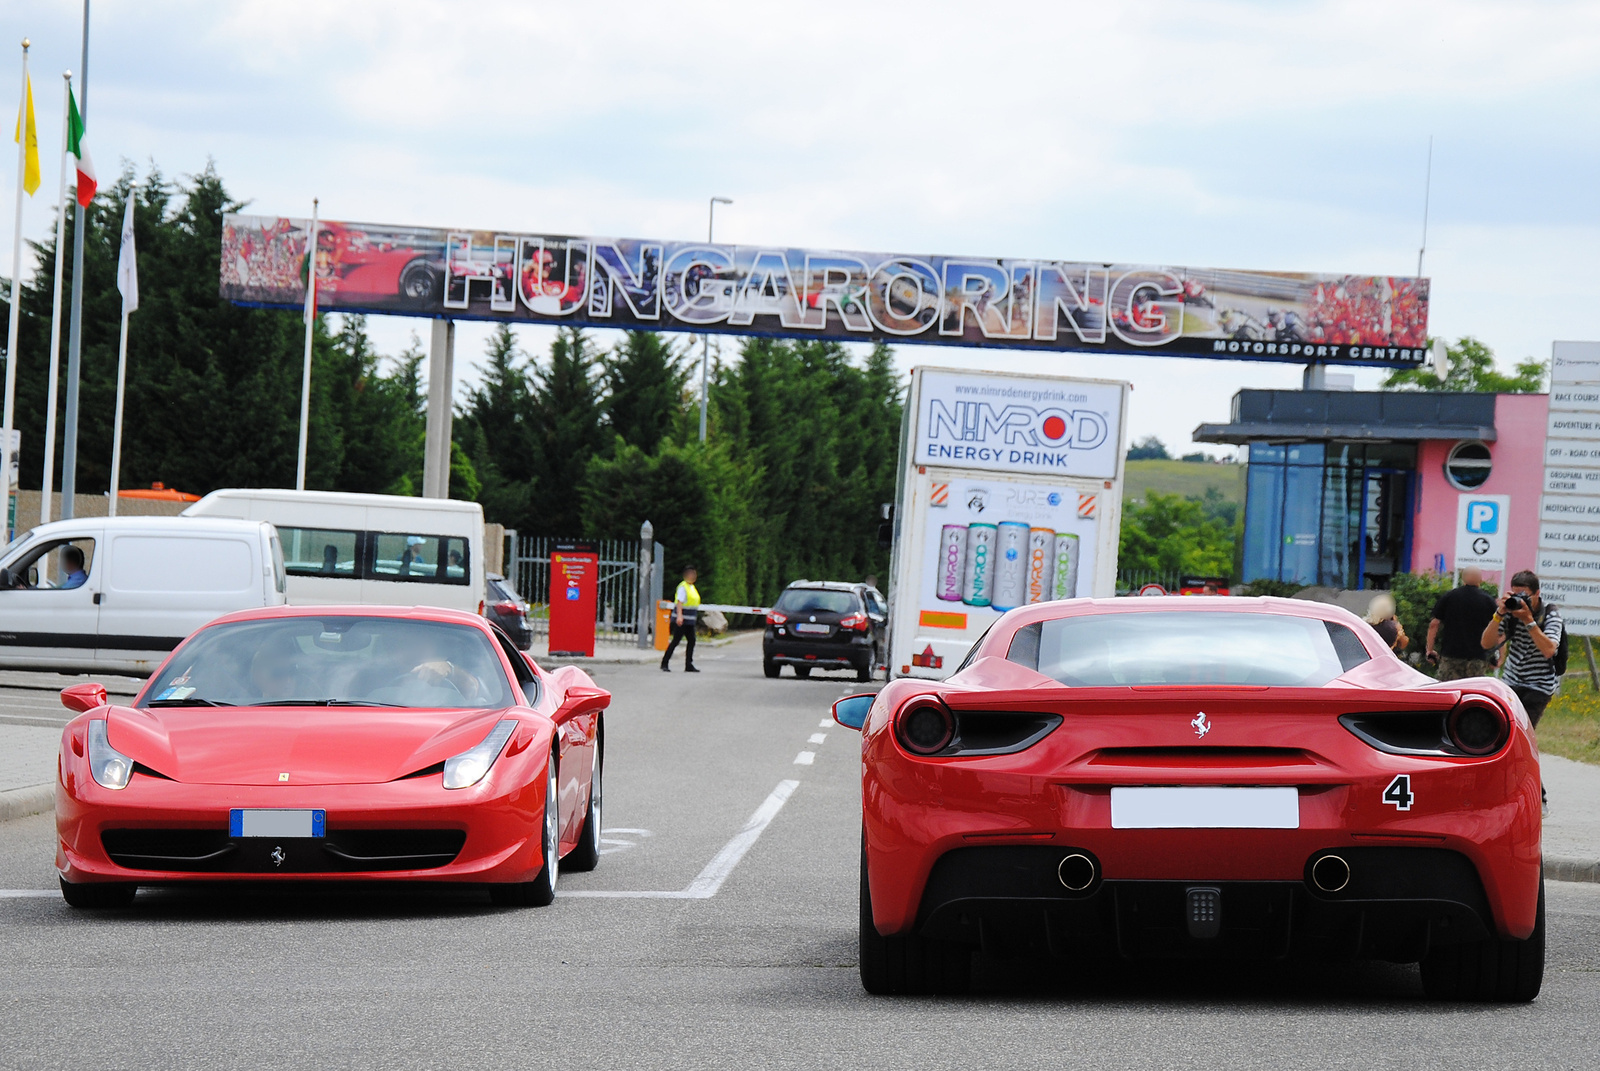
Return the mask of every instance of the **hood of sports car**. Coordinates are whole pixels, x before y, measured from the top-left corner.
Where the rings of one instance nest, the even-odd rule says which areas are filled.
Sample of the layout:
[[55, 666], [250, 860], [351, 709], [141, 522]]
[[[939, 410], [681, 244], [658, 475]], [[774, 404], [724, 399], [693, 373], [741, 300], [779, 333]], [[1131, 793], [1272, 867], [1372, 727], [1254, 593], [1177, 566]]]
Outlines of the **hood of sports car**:
[[478, 743], [507, 712], [344, 707], [192, 707], [152, 709], [112, 707], [107, 715], [110, 746], [157, 773], [184, 783], [232, 785], [295, 784], [299, 785], [384, 783], [433, 765]]

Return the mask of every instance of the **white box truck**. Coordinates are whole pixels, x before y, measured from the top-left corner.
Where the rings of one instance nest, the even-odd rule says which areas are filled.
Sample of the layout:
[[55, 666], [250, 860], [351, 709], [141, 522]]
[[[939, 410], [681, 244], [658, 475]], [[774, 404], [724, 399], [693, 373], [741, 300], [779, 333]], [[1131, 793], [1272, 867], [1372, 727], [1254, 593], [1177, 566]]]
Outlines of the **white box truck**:
[[1079, 597], [1114, 596], [1119, 538], [1128, 383], [934, 368], [913, 369], [903, 424], [894, 524], [889, 659], [891, 675], [941, 679], [953, 673], [973, 643], [1005, 610], [1032, 603]]

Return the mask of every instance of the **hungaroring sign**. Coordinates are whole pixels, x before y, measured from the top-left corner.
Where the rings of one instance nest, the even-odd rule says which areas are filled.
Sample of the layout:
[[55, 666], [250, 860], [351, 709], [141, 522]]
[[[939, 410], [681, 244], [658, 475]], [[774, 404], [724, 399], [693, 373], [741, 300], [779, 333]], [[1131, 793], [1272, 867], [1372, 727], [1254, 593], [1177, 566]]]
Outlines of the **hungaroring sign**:
[[[863, 253], [770, 246], [453, 230], [324, 221], [319, 228], [316, 256], [320, 310], [655, 330], [1008, 348], [1405, 367], [1425, 362], [1429, 281], [1417, 278], [1223, 270], [1023, 259]], [[222, 235], [221, 296], [239, 304], [302, 308], [308, 220], [229, 214]]]

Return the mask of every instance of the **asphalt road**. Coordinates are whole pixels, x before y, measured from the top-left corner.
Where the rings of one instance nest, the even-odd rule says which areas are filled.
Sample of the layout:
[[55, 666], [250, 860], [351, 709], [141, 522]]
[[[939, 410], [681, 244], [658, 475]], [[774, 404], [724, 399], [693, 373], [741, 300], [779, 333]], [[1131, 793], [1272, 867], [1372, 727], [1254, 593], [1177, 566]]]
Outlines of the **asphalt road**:
[[[617, 695], [608, 719], [607, 825], [612, 849], [593, 874], [562, 876], [555, 905], [541, 909], [495, 909], [475, 891], [282, 887], [251, 891], [145, 891], [127, 912], [75, 913], [55, 897], [0, 897], [0, 1067], [322, 1068], [335, 1067], [788, 1068], [1264, 1068], [1595, 1067], [1600, 1006], [1600, 885], [1549, 885], [1549, 965], [1543, 996], [1527, 1007], [1452, 1006], [1425, 1002], [1413, 967], [1270, 964], [1231, 969], [1091, 963], [1052, 969], [1017, 963], [979, 962], [977, 994], [963, 998], [868, 998], [858, 986], [855, 939], [859, 811], [855, 734], [823, 722], [830, 701], [857, 688], [843, 676], [765, 681], [755, 651], [745, 643], [702, 652], [700, 676], [663, 675], [652, 666], [599, 666], [594, 675]], [[49, 816], [0, 824], [0, 889], [53, 888]], [[709, 898], [681, 896], [784, 781], [798, 782], [754, 845]], [[678, 894], [645, 897], [573, 896], [579, 891]]]

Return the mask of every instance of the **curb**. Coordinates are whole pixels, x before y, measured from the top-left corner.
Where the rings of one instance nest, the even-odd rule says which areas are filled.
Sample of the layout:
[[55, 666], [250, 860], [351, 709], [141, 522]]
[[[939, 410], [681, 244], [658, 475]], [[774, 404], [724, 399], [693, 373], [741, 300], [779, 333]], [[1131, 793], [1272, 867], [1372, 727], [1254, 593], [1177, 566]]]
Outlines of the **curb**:
[[55, 799], [55, 786], [48, 783], [0, 792], [0, 822], [26, 817], [53, 810]]
[[1550, 880], [1580, 882], [1600, 883], [1600, 861], [1571, 858], [1545, 856], [1543, 863], [1543, 876]]

